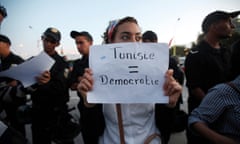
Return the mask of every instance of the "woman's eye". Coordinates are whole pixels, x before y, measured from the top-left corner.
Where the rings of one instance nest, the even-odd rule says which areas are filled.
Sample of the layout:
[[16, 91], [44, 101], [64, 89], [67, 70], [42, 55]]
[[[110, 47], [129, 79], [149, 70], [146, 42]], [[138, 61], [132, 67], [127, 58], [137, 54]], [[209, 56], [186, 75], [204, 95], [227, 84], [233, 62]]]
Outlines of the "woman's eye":
[[131, 38], [129, 36], [125, 35], [123, 37], [122, 35], [122, 40], [129, 40]]
[[135, 39], [137, 42], [141, 41], [142, 40], [142, 36], [136, 36]]

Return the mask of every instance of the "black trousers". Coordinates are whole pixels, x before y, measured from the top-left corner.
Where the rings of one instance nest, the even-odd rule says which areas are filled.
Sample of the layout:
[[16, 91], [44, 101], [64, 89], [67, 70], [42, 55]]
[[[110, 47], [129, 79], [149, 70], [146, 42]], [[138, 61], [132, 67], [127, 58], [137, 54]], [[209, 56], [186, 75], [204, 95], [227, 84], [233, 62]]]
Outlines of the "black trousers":
[[82, 102], [81, 104], [82, 99], [78, 105], [78, 106], [80, 113], [80, 120], [82, 135], [84, 143], [85, 144], [98, 144], [99, 137], [102, 135], [105, 127], [105, 124], [103, 115], [102, 110], [102, 106], [101, 104], [97, 104], [95, 107], [91, 108], [86, 108]]
[[12, 105], [5, 105], [5, 109], [7, 116], [7, 120], [10, 124], [11, 127], [18, 131], [24, 136], [26, 135], [25, 128], [25, 124], [19, 122], [17, 115], [17, 110], [18, 106]]
[[53, 111], [49, 110], [39, 110], [33, 109], [32, 126], [32, 140], [33, 144], [51, 144], [52, 140], [53, 141], [58, 144], [74, 144], [74, 142], [73, 140], [63, 141], [64, 140], [59, 141], [54, 139], [53, 134], [54, 136], [54, 130], [53, 132], [52, 128], [57, 122], [60, 112]]

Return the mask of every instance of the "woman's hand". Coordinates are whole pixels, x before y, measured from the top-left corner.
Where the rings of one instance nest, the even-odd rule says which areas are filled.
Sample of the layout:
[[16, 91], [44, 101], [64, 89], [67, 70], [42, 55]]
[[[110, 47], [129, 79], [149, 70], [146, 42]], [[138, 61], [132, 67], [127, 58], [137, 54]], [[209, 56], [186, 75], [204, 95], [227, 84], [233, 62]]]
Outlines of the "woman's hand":
[[80, 82], [77, 87], [78, 92], [80, 92], [81, 96], [82, 96], [84, 101], [84, 105], [87, 107], [92, 107], [95, 105], [93, 104], [89, 104], [87, 101], [87, 92], [92, 90], [93, 88], [93, 79], [92, 74], [93, 76], [92, 70], [88, 68], [87, 69], [86, 67], [85, 72]]
[[39, 76], [37, 76], [37, 81], [39, 85], [41, 85], [45, 84], [49, 82], [51, 78], [50, 72], [49, 71], [45, 71]]
[[163, 87], [165, 96], [169, 96], [169, 104], [166, 106], [171, 107], [173, 107], [171, 108], [175, 107], [178, 100], [182, 92], [182, 86], [174, 79], [173, 74], [173, 70], [171, 69], [167, 71], [165, 75], [165, 81]]

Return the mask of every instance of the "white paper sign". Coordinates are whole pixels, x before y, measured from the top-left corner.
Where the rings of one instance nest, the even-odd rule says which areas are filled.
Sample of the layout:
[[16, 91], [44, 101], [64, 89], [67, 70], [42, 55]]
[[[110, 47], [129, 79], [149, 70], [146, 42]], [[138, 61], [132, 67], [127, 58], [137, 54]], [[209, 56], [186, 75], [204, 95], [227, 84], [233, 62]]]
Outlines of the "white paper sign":
[[89, 103], [168, 103], [168, 97], [163, 95], [163, 89], [164, 75], [168, 68], [169, 58], [169, 49], [167, 44], [159, 43], [119, 43], [115, 44], [110, 44], [95, 46], [90, 47], [89, 65], [93, 72], [94, 84], [92, 92], [88, 92], [87, 99]]
[[27, 87], [35, 83], [36, 83], [36, 76], [38, 76], [45, 71], [50, 69], [55, 62], [55, 60], [53, 59], [44, 52], [42, 52], [37, 56], [36, 56], [29, 60], [16, 66], [17, 67], [11, 67], [10, 69], [0, 72], [0, 77], [8, 77], [21, 81], [24, 87]]

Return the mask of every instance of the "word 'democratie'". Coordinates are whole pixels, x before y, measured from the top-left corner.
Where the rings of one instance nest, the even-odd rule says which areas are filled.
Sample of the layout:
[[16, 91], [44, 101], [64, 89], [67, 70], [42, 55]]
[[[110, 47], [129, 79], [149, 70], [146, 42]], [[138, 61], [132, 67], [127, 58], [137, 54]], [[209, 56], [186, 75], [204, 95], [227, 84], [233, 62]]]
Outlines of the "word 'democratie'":
[[109, 44], [92, 46], [90, 49], [89, 64], [90, 67], [93, 71], [94, 84], [92, 92], [88, 92], [87, 99], [89, 103], [168, 103], [168, 97], [163, 95], [163, 89], [164, 75], [168, 68], [169, 58], [169, 49], [167, 44], [161, 43], [119, 43], [115, 44]]

